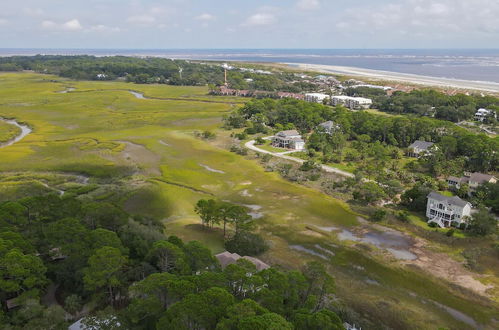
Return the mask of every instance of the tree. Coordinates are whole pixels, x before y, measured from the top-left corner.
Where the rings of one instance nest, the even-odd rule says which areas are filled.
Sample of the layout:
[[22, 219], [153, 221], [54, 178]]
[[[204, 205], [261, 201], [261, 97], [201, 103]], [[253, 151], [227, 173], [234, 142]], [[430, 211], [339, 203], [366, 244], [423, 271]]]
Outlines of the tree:
[[186, 259], [187, 259], [182, 249], [176, 245], [171, 243], [167, 241], [159, 241], [154, 243], [152, 248], [147, 257], [147, 259], [154, 265], [162, 272], [168, 272], [180, 274], [186, 274], [190, 273], [189, 266]]
[[83, 307], [82, 298], [75, 294], [74, 294], [67, 296], [64, 302], [64, 307], [67, 312], [75, 317], [77, 316]]
[[313, 261], [306, 264], [303, 273], [309, 284], [309, 287], [306, 295], [307, 303], [312, 305], [312, 311], [315, 312], [322, 308], [323, 305], [327, 296], [333, 293], [335, 285], [333, 278], [328, 274], [323, 264], [315, 261]]
[[102, 288], [107, 288], [107, 290], [111, 303], [114, 303], [115, 297], [115, 288], [119, 287], [122, 283], [120, 276], [127, 262], [127, 258], [123, 256], [119, 249], [112, 247], [103, 247], [95, 251], [96, 252], [88, 259], [88, 267], [84, 269], [84, 282], [86, 290], [93, 292]]
[[198, 241], [191, 241], [183, 246], [185, 255], [191, 270], [193, 272], [204, 270], [209, 270], [214, 269], [219, 267], [219, 263], [217, 259], [212, 255], [211, 250], [204, 246]]
[[320, 329], [329, 330], [343, 330], [344, 328], [341, 320], [334, 312], [324, 309], [314, 313], [304, 312], [306, 311], [300, 311], [293, 316], [293, 323], [296, 330]]
[[25, 254], [19, 249], [14, 246], [11, 242], [0, 238], [0, 291], [7, 293], [28, 294], [33, 293], [37, 297], [37, 289], [41, 288], [47, 283], [47, 279], [45, 275], [46, 269], [42, 261], [39, 257], [33, 255]]
[[202, 199], [197, 202], [195, 208], [195, 212], [200, 216], [203, 225], [205, 225], [213, 227], [214, 224], [219, 222], [219, 217], [218, 206], [216, 201], [212, 199], [206, 200]]
[[195, 293], [195, 288], [194, 284], [175, 275], [167, 273], [157, 273], [150, 275], [145, 279], [135, 284], [130, 287], [130, 295], [132, 300], [128, 308], [128, 316], [133, 324], [141, 325], [145, 328], [153, 327], [163, 312], [171, 305], [182, 299], [188, 295]]
[[358, 200], [362, 200], [368, 203], [373, 203], [381, 200], [386, 197], [386, 195], [382, 188], [378, 184], [370, 181], [362, 183], [354, 192], [353, 195], [354, 199]]
[[168, 308], [157, 324], [156, 329], [177, 329], [181, 330], [188, 329], [214, 329], [219, 321], [226, 313], [227, 308], [234, 304], [234, 297], [224, 289], [218, 288], [211, 288], [199, 294], [190, 294], [180, 301], [174, 304]]
[[488, 209], [481, 208], [479, 211], [472, 215], [471, 219], [469, 223], [469, 231], [477, 235], [484, 236], [491, 234], [496, 233], [498, 224], [497, 220], [486, 210]]
[[260, 235], [256, 234], [246, 231], [240, 231], [229, 240], [225, 242], [225, 246], [228, 251], [233, 253], [237, 253], [241, 255], [248, 256], [255, 256], [261, 254], [266, 251], [270, 247], [268, 245]]
[[248, 317], [241, 320], [239, 324], [238, 330], [292, 330], [294, 326], [281, 316], [275, 313], [268, 313], [261, 315]]

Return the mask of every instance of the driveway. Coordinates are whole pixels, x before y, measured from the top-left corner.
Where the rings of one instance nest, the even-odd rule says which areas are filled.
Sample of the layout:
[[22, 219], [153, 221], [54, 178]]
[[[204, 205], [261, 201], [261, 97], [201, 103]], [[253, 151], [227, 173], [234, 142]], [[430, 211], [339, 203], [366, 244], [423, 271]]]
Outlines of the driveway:
[[[245, 143], [245, 147], [249, 149], [260, 153], [269, 154], [276, 157], [288, 160], [302, 164], [306, 161], [302, 159], [286, 155], [289, 153], [296, 152], [294, 151], [290, 151], [278, 153], [274, 152], [267, 151], [255, 146], [255, 140], [252, 140]], [[355, 177], [354, 174], [326, 165], [321, 165], [321, 169], [325, 172], [330, 173], [334, 173], [346, 177]], [[265, 140], [268, 140], [272, 137], [266, 137]]]

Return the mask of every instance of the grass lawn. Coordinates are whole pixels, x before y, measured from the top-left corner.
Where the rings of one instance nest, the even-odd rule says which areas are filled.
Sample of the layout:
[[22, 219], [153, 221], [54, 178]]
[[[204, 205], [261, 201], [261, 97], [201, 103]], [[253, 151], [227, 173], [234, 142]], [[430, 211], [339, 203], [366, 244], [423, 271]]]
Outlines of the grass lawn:
[[[375, 321], [383, 314], [385, 320], [397, 320], [402, 323], [389, 322], [390, 328], [434, 328], [438, 326], [459, 329], [465, 326], [421, 299], [431, 299], [468, 314], [483, 323], [488, 323], [498, 306], [461, 291], [416, 269], [412, 269], [380, 258], [370, 258], [367, 253], [336, 240], [331, 236], [308, 231], [307, 226], [324, 226], [351, 227], [358, 224], [357, 216], [347, 204], [315, 190], [284, 180], [276, 173], [267, 172], [255, 161], [227, 151], [218, 140], [207, 141], [196, 138], [193, 132], [209, 130], [221, 135], [228, 133], [220, 130], [221, 119], [243, 100], [208, 96], [206, 87], [178, 87], [162, 85], [137, 85], [121, 82], [96, 82], [72, 81], [54, 76], [25, 73], [0, 73], [0, 116], [13, 117], [32, 126], [34, 131], [18, 143], [0, 150], [0, 200], [29, 193], [34, 182], [37, 191], [48, 189], [42, 183], [48, 182], [50, 187], [76, 185], [80, 175], [88, 176], [91, 184], [112, 185], [123, 184], [131, 193], [120, 201], [129, 213], [150, 216], [163, 220], [165, 233], [177, 235], [186, 240], [199, 239], [215, 252], [224, 250], [220, 230], [207, 230], [199, 226], [199, 219], [194, 210], [194, 205], [200, 198], [215, 198], [257, 207], [262, 216], [257, 222], [258, 228], [272, 247], [262, 258], [267, 262], [285, 267], [300, 267], [305, 261], [314, 259], [327, 263], [336, 279], [339, 298], [351, 303], [359, 313]], [[293, 244], [311, 247], [333, 245], [335, 256], [327, 260], [298, 252], [288, 247]], [[165, 99], [137, 99], [128, 90], [140, 91], [146, 95]], [[366, 285], [366, 278], [376, 279], [381, 285]], [[106, 196], [108, 191], [97, 189], [92, 193]], [[73, 92], [59, 93], [68, 87], [74, 88]], [[272, 151], [282, 152], [287, 150], [270, 147]]]
[[261, 145], [254, 145], [261, 149], [268, 151], [277, 153], [289, 151], [289, 149], [275, 147], [270, 143], [273, 143], [269, 140], [265, 140], [265, 144]]

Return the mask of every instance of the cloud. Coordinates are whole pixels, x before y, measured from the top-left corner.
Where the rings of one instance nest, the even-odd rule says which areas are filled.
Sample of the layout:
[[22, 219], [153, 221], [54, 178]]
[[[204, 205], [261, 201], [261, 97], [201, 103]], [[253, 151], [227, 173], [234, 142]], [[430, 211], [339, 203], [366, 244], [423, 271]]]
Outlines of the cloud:
[[73, 19], [61, 24], [60, 24], [50, 20], [46, 20], [42, 21], [41, 26], [43, 29], [52, 30], [71, 31], [75, 31], [82, 30], [83, 28], [79, 21], [77, 19]]
[[454, 37], [456, 33], [462, 33], [468, 35], [472, 33], [499, 33], [499, 2], [495, 0], [403, 0], [381, 6], [375, 5], [348, 9], [336, 24], [336, 28], [352, 32], [371, 31], [371, 33], [405, 31], [413, 34], [426, 35], [430, 38], [437, 35], [441, 37]]
[[130, 16], [127, 20], [127, 22], [140, 25], [146, 25], [154, 23], [156, 20], [157, 19], [153, 16], [147, 15], [136, 15], [134, 16]]
[[206, 21], [211, 21], [216, 19], [216, 17], [208, 13], [204, 13], [194, 18], [197, 20]]
[[275, 23], [276, 19], [275, 15], [270, 13], [257, 13], [247, 18], [243, 24], [241, 25], [249, 27], [256, 26], [261, 26], [270, 25], [274, 23]]
[[101, 32], [108, 33], [119, 32], [122, 30], [118, 27], [113, 27], [100, 24], [101, 25], [97, 25], [91, 26], [88, 30], [88, 31], [93, 32]]
[[320, 3], [319, 0], [301, 0], [297, 2], [296, 7], [301, 10], [314, 10], [319, 8], [320, 7]]
[[0, 25], [7, 25], [9, 21], [6, 19], [0, 18]]

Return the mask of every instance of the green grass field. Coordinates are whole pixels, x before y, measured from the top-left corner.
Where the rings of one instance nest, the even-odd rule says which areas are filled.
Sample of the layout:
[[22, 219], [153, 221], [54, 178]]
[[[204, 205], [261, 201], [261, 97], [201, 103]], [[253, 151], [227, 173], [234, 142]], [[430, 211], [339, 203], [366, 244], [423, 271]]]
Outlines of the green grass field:
[[14, 138], [21, 133], [21, 129], [18, 127], [14, 125], [9, 124], [2, 121], [0, 121], [0, 143], [6, 142]]
[[[497, 303], [474, 295], [428, 275], [420, 269], [405, 267], [381, 255], [375, 256], [338, 241], [333, 235], [307, 231], [307, 226], [328, 226], [351, 227], [358, 224], [357, 215], [350, 210], [347, 204], [309, 188], [286, 181], [277, 174], [267, 172], [256, 161], [231, 153], [225, 148], [229, 133], [220, 129], [222, 117], [245, 99], [210, 97], [206, 87], [177, 87], [161, 85], [135, 85], [122, 82], [83, 82], [66, 80], [59, 77], [26, 73], [0, 74], [0, 116], [15, 118], [30, 125], [34, 131], [17, 144], [0, 149], [0, 201], [15, 196], [69, 187], [81, 178], [74, 175], [88, 176], [90, 184], [111, 185], [121, 184], [129, 188], [131, 192], [120, 201], [129, 213], [152, 216], [163, 220], [166, 232], [188, 240], [195, 239], [205, 242], [215, 253], [223, 250], [221, 231], [201, 229], [193, 205], [201, 198], [217, 198], [247, 205], [258, 205], [263, 216], [258, 222], [258, 229], [273, 247], [262, 258], [268, 262], [285, 267], [298, 267], [313, 258], [329, 263], [337, 282], [339, 297], [368, 319], [378, 322], [381, 314], [391, 328], [436, 329], [440, 326], [455, 329], [467, 329], [466, 325], [427, 301], [436, 301], [469, 315], [482, 324], [488, 324], [498, 307]], [[316, 244], [330, 246], [335, 256], [325, 260], [290, 249], [292, 244], [313, 248]], [[195, 138], [194, 131], [215, 131], [218, 137], [214, 142]], [[159, 99], [138, 99], [128, 91], [134, 90]], [[106, 197], [108, 193], [103, 187], [91, 192]], [[380, 285], [367, 285], [366, 278], [375, 279]], [[71, 92], [59, 93], [70, 87], [75, 89]]]

